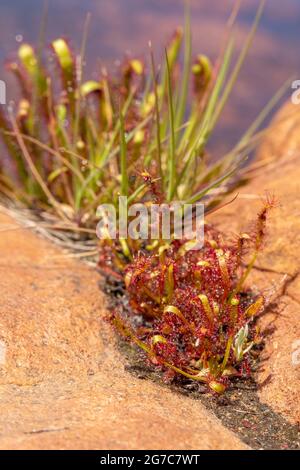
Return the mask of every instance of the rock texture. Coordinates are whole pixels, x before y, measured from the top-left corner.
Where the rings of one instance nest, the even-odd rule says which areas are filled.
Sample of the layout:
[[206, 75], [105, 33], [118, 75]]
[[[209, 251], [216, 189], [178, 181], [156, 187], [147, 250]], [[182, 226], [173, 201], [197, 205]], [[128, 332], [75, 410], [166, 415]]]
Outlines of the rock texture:
[[282, 158], [286, 160], [299, 156], [300, 142], [300, 105], [295, 105], [289, 102], [281, 108], [274, 118], [269, 130], [256, 154], [256, 160], [275, 160], [276, 162]]
[[99, 289], [96, 272], [73, 259], [66, 258], [60, 250], [34, 234], [17, 226], [13, 220], [1, 214], [0, 223], [0, 290], [1, 294], [0, 319], [0, 448], [5, 449], [151, 449], [240, 449], [247, 448], [197, 401], [176, 394], [151, 382], [134, 378], [124, 370], [124, 361], [114, 346], [114, 336], [105, 321], [104, 298]]

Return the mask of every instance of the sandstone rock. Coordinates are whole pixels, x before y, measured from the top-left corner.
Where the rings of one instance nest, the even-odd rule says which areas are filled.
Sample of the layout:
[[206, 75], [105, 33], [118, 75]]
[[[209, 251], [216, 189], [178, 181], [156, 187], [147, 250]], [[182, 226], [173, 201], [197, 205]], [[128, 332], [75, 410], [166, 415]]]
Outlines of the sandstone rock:
[[152, 382], [135, 378], [124, 370], [124, 361], [114, 345], [114, 335], [105, 320], [105, 300], [98, 286], [99, 279], [95, 271], [72, 259], [64, 258], [62, 251], [32, 233], [17, 226], [15, 222], [1, 214], [0, 225], [0, 284], [1, 292], [0, 339], [0, 449], [163, 449], [242, 449], [247, 447], [229, 431], [198, 402], [176, 394]]
[[275, 116], [269, 128], [269, 132], [268, 132], [256, 154], [256, 160], [270, 159], [274, 159], [277, 161], [282, 158], [286, 159], [291, 158], [295, 155], [299, 154], [300, 146], [300, 105], [296, 105], [291, 102], [289, 102], [283, 106]]

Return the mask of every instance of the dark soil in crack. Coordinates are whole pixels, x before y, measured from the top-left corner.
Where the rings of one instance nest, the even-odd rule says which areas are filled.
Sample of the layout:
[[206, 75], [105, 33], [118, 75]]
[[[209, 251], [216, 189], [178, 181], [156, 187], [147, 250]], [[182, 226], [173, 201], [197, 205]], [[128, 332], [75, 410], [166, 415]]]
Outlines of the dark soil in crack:
[[[272, 449], [283, 450], [300, 450], [300, 427], [290, 423], [282, 416], [273, 411], [269, 406], [260, 402], [257, 392], [257, 385], [253, 378], [241, 379], [236, 379], [232, 381], [231, 385], [223, 396], [215, 396], [209, 393], [204, 386], [196, 382], [184, 378], [180, 378], [170, 384], [165, 384], [159, 372], [148, 366], [143, 354], [138, 348], [119, 337], [117, 345], [125, 360], [125, 369], [140, 380], [152, 380], [163, 387], [169, 387], [175, 393], [183, 394], [191, 399], [199, 400], [228, 428], [238, 435], [243, 442], [254, 449], [268, 450]], [[101, 283], [101, 287], [108, 295], [108, 307], [111, 311], [116, 308], [126, 313], [129, 309], [125, 291], [123, 284], [113, 278], [108, 277]]]

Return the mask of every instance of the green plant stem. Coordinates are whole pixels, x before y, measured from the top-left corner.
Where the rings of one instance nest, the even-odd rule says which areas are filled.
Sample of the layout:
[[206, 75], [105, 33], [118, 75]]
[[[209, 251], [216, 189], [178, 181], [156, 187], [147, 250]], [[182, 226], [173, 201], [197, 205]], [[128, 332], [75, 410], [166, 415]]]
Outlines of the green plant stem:
[[174, 195], [175, 186], [176, 180], [176, 172], [175, 149], [175, 138], [174, 115], [172, 89], [170, 71], [168, 56], [166, 49], [165, 51], [166, 64], [167, 74], [168, 96], [169, 119], [170, 127], [170, 149], [168, 167], [169, 171], [169, 175], [167, 197], [167, 201], [171, 201]]

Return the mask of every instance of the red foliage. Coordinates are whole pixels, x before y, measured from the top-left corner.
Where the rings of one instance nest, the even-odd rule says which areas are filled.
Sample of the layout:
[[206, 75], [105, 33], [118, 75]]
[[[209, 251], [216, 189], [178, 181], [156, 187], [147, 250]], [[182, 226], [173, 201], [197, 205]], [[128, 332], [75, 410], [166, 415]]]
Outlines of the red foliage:
[[[233, 242], [224, 241], [222, 234], [211, 227], [206, 226], [204, 247], [197, 250], [188, 250], [189, 243], [176, 240], [151, 252], [139, 252], [125, 270], [125, 281], [132, 314], [141, 315], [145, 319], [144, 326], [136, 327], [129, 317], [126, 321], [116, 312], [112, 320], [121, 332], [145, 351], [153, 365], [165, 371], [167, 378], [180, 374], [190, 379], [204, 382], [214, 393], [222, 393], [226, 388], [232, 376], [249, 374], [249, 351], [257, 339], [253, 318], [262, 311], [264, 305], [263, 296], [254, 296], [249, 290], [245, 292], [244, 283], [256, 258], [265, 234], [266, 216], [272, 204], [266, 203], [258, 215], [256, 227], [251, 235], [242, 234]], [[246, 268], [242, 262], [245, 252], [250, 252], [250, 260]]]

